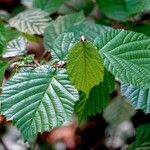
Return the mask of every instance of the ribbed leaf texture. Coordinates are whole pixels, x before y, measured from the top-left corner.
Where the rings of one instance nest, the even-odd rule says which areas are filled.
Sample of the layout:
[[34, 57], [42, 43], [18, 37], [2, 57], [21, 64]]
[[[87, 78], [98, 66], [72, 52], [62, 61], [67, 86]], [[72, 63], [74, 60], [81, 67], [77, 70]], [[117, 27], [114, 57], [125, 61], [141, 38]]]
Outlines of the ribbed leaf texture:
[[0, 55], [4, 52], [9, 41], [13, 40], [13, 39], [18, 37], [19, 36], [18, 32], [17, 32], [13, 30], [8, 26], [3, 23], [0, 22]]
[[130, 104], [125, 97], [118, 97], [118, 98], [113, 100], [106, 108], [103, 114], [104, 119], [114, 127], [118, 126], [118, 125], [124, 121], [130, 120], [131, 117], [135, 114], [135, 110], [133, 108]]
[[51, 52], [52, 58], [54, 62], [65, 61], [68, 54], [69, 49], [78, 41], [79, 41], [79, 37], [75, 36], [75, 34], [73, 33], [64, 33], [60, 35], [59, 35], [57, 39], [54, 42], [53, 49], [52, 47]]
[[51, 49], [56, 38], [62, 33], [66, 31], [72, 26], [80, 23], [84, 21], [85, 18], [84, 17], [83, 12], [78, 12], [80, 13], [69, 14], [71, 15], [60, 16], [55, 20], [51, 22], [47, 28], [45, 29], [44, 36], [44, 43], [45, 47], [49, 50]]
[[101, 112], [108, 105], [110, 98], [110, 94], [114, 89], [114, 81], [115, 81], [113, 76], [106, 70], [105, 69], [104, 81], [98, 85], [92, 88], [91, 90], [88, 98], [86, 98], [86, 95], [84, 93], [80, 92], [80, 100], [78, 101], [77, 102], [75, 106], [75, 110], [78, 116], [79, 120], [87, 119], [89, 116], [94, 115], [97, 113]]
[[44, 29], [48, 26], [48, 22], [49, 23], [51, 19], [49, 17], [48, 13], [45, 12], [40, 10], [41, 9], [30, 9], [25, 11], [24, 11], [20, 13], [13, 18], [9, 20], [9, 22], [10, 26], [15, 28], [19, 31], [31, 34], [36, 34], [40, 35], [44, 33]]
[[3, 89], [2, 95], [0, 97], [1, 104], [2, 114], [5, 115], [8, 120], [12, 120], [14, 124], [22, 133], [26, 141], [30, 137], [34, 136], [39, 132], [49, 131], [51, 129], [57, 127], [61, 125], [66, 121], [70, 121], [72, 119], [73, 109], [75, 102], [79, 99], [77, 90], [71, 85], [65, 70], [61, 69], [55, 70], [47, 66], [43, 66], [31, 71], [30, 69], [24, 70], [7, 81]]
[[121, 88], [122, 95], [126, 96], [131, 104], [132, 104], [135, 109], [140, 109], [144, 111], [146, 113], [150, 113], [150, 91], [149, 87], [148, 89], [141, 89], [134, 87], [134, 86], [127, 83], [122, 83]]
[[150, 87], [150, 38], [146, 35], [129, 31], [121, 30], [115, 30], [108, 32], [101, 35], [95, 40], [95, 43], [99, 49], [100, 54], [101, 54], [104, 59], [104, 64], [111, 73], [118, 78], [124, 82], [126, 82], [138, 87], [145, 88], [146, 88]]
[[3, 54], [3, 56], [4, 58], [18, 56], [18, 55], [22, 55], [26, 53], [26, 41], [23, 37], [19, 37], [19, 38], [13, 40], [8, 43], [5, 51]]
[[135, 142], [129, 146], [128, 150], [149, 150], [150, 148], [150, 124], [146, 124], [139, 126], [136, 130], [136, 135]]
[[33, 6], [34, 8], [38, 8], [49, 13], [50, 14], [51, 14], [57, 10], [63, 3], [67, 1], [68, 0], [33, 0]]
[[68, 54], [67, 61], [67, 71], [69, 78], [78, 90], [79, 90], [83, 92], [88, 96], [89, 92], [91, 89], [93, 87], [103, 81], [104, 72], [104, 68], [103, 61], [99, 54], [97, 49], [91, 42], [85, 41], [81, 41], [74, 44], [74, 45], [70, 50]]
[[107, 26], [96, 24], [86, 21], [82, 23], [77, 25], [72, 26], [68, 31], [70, 32], [74, 32], [74, 33], [79, 35], [80, 36], [85, 36], [87, 40], [91, 41], [92, 42], [93, 42], [95, 38], [103, 33], [108, 32], [106, 31], [111, 31], [112, 29], [112, 28]]

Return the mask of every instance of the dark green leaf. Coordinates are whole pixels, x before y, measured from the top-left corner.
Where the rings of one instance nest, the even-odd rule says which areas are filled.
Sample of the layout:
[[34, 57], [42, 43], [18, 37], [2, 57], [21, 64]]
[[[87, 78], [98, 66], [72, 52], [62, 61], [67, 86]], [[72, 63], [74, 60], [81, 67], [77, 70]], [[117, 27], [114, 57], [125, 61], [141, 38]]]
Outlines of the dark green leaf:
[[78, 12], [80, 13], [76, 13], [68, 15], [58, 17], [56, 20], [52, 21], [46, 29], [44, 35], [44, 42], [45, 46], [49, 51], [53, 46], [53, 44], [57, 37], [62, 33], [66, 31], [72, 26], [80, 23], [84, 21], [85, 18], [84, 17], [83, 12]]
[[150, 29], [149, 31], [150, 27], [150, 24], [142, 24], [138, 26], [135, 26], [134, 30], [137, 32], [143, 33], [149, 36], [150, 36]]
[[95, 43], [99, 49], [99, 51], [101, 55], [104, 59], [104, 64], [111, 73], [122, 81], [127, 82], [135, 86], [143, 88], [147, 88], [150, 87], [150, 38], [147, 36], [143, 34], [128, 31], [122, 30], [113, 30], [111, 31], [103, 34], [98, 37], [95, 41]]
[[79, 40], [79, 36], [78, 38], [74, 33], [64, 33], [60, 35], [59, 35], [54, 42], [53, 47], [50, 52], [51, 52], [52, 58], [54, 62], [65, 61], [66, 61], [66, 58], [68, 54], [68, 52], [73, 45], [74, 44]]
[[33, 0], [33, 6], [34, 8], [38, 8], [49, 13], [50, 14], [51, 14], [57, 10], [63, 3], [67, 1], [68, 0]]
[[71, 121], [75, 102], [79, 99], [77, 90], [71, 85], [67, 75], [65, 69], [60, 69], [56, 70], [51, 68], [47, 66], [41, 66], [34, 70], [28, 69], [24, 69], [19, 73], [11, 78], [11, 79], [7, 81], [3, 89], [2, 95], [0, 97], [1, 104], [2, 114], [5, 115], [8, 120], [12, 120], [15, 126], [17, 126], [24, 136], [25, 140], [34, 136], [39, 132], [49, 131], [50, 130], [61, 125], [66, 121]]
[[75, 106], [75, 110], [78, 116], [79, 120], [87, 119], [89, 116], [94, 115], [99, 112], [103, 111], [103, 110], [108, 104], [110, 99], [110, 95], [109, 95], [114, 89], [114, 81], [115, 81], [113, 76], [106, 70], [105, 69], [104, 81], [102, 82], [98, 85], [92, 88], [91, 90], [88, 98], [86, 98], [86, 95], [84, 93], [80, 92], [80, 100], [78, 101], [77, 102]]
[[136, 137], [135, 142], [131, 145], [129, 146], [128, 150], [149, 150], [150, 148], [150, 124], [146, 124], [139, 126], [136, 130]]
[[118, 20], [124, 21], [128, 19], [132, 16], [145, 11], [149, 11], [150, 9], [150, 1], [148, 0], [141, 0], [143, 1], [139, 0], [97, 0], [99, 5], [100, 11], [101, 11], [107, 16], [113, 19]]
[[68, 1], [63, 5], [60, 7], [59, 12], [61, 14], [68, 14], [76, 12], [82, 10], [87, 14], [91, 12], [94, 6], [94, 2], [91, 0], [70, 0]]
[[112, 28], [107, 26], [96, 24], [86, 21], [82, 23], [81, 24], [75, 25], [68, 29], [70, 30], [67, 31], [71, 32], [75, 32], [74, 33], [79, 35], [80, 36], [85, 36], [86, 38], [87, 39], [92, 42], [93, 42], [95, 38], [105, 32], [112, 30]]

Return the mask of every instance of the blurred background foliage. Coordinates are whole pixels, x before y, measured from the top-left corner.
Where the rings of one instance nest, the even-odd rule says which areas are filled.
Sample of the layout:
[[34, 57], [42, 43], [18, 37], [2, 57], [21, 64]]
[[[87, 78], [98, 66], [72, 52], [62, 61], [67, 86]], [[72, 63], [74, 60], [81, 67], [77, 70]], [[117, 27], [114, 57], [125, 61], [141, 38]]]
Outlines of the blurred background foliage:
[[[115, 90], [111, 96], [111, 101], [107, 108], [102, 112], [90, 117], [82, 122], [78, 123], [76, 116], [74, 116], [74, 121], [71, 123], [55, 129], [49, 133], [46, 133], [39, 135], [36, 143], [33, 149], [40, 150], [52, 150], [50, 149], [59, 150], [71, 150], [75, 149], [80, 150], [120, 150], [118, 149], [141, 150], [144, 146], [144, 150], [150, 150], [150, 114], [145, 114], [140, 110], [135, 111], [125, 98], [120, 96], [120, 83], [116, 81]], [[118, 28], [135, 31], [150, 36], [150, 0], [0, 0], [0, 21], [7, 23], [9, 19], [20, 12], [29, 8], [38, 8], [46, 12], [54, 20], [61, 15], [70, 14], [76, 12], [83, 12], [87, 19], [98, 24], [106, 25], [114, 28]], [[24, 144], [20, 134], [15, 127], [12, 127], [11, 122], [7, 122], [3, 116], [0, 116], [0, 150], [25, 150], [29, 149], [28, 144]], [[25, 34], [25, 36], [31, 41], [27, 47], [29, 54], [34, 54], [38, 60], [42, 56], [49, 60], [49, 54], [44, 54], [45, 50], [43, 46], [43, 36], [38, 36], [36, 37]], [[0, 41], [1, 42], [5, 42], [10, 39], [11, 37], [16, 35], [16, 32], [11, 35], [7, 35], [8, 39], [5, 39], [6, 41]], [[8, 69], [5, 74], [6, 81], [10, 73]], [[7, 34], [4, 29], [0, 34], [0, 36]]]

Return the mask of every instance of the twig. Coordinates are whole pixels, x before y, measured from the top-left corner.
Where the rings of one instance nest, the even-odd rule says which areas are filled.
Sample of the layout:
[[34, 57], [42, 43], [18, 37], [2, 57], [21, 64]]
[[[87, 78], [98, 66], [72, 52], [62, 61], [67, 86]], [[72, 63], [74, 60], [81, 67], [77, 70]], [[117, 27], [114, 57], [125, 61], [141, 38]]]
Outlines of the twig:
[[28, 64], [26, 65], [20, 65], [17, 67], [31, 67], [36, 68], [38, 66], [33, 64], [32, 66], [32, 64]]
[[38, 66], [40, 66], [39, 62], [36, 60], [34, 60], [34, 63]]

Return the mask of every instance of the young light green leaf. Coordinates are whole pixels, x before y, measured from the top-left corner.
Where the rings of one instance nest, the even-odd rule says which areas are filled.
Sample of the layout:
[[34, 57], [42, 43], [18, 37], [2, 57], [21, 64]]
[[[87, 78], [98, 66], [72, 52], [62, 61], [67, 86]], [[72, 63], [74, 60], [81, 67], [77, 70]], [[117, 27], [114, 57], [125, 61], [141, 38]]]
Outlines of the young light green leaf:
[[24, 32], [30, 34], [36, 34], [40, 35], [44, 33], [44, 29], [48, 26], [48, 22], [49, 23], [51, 19], [49, 17], [48, 13], [45, 12], [38, 9], [31, 9], [24, 11], [18, 14], [18, 15], [11, 19], [9, 21], [10, 26], [14, 27], [15, 28], [19, 31]]
[[0, 97], [1, 104], [2, 114], [5, 115], [8, 120], [12, 120], [14, 124], [22, 133], [26, 141], [27, 139], [34, 136], [39, 132], [48, 131], [63, 124], [66, 121], [71, 121], [75, 102], [79, 99], [77, 90], [73, 87], [68, 79], [68, 75], [66, 73], [65, 69], [60, 69], [56, 70], [51, 68], [47, 66], [42, 66], [34, 70], [28, 69], [24, 69], [19, 73], [11, 78], [11, 79], [7, 81], [3, 89], [2, 95]]
[[130, 145], [128, 149], [129, 150], [149, 150], [150, 148], [150, 124], [146, 124], [139, 126], [136, 130], [136, 135], [135, 142]]
[[25, 54], [26, 52], [26, 42], [24, 38], [23, 37], [19, 37], [19, 38], [13, 40], [8, 43], [5, 51], [3, 54], [4, 59], [5, 58], [12, 57]]
[[34, 8], [38, 8], [49, 13], [50, 14], [51, 14], [57, 10], [63, 3], [67, 1], [68, 0], [33, 0], [33, 6]]
[[80, 98], [77, 102], [75, 106], [75, 110], [78, 116], [79, 120], [87, 119], [90, 116], [100, 112], [104, 110], [108, 104], [110, 99], [110, 95], [109, 95], [114, 89], [114, 81], [115, 81], [113, 76], [105, 69], [104, 81], [102, 82], [98, 85], [93, 87], [91, 90], [88, 98], [86, 98], [86, 95], [84, 93], [80, 92]]
[[135, 86], [143, 88], [147, 88], [150, 87], [150, 38], [146, 35], [129, 31], [121, 30], [114, 30], [109, 32], [108, 32], [101, 35], [95, 40], [95, 43], [99, 49], [100, 54], [101, 54], [104, 59], [104, 64], [111, 73], [122, 81], [127, 82]]
[[87, 97], [91, 88], [103, 81], [104, 70], [103, 61], [98, 52], [97, 48], [91, 43], [87, 41], [79, 41], [81, 42], [77, 42], [70, 50], [68, 54], [67, 61], [67, 70], [69, 77], [69, 78], [78, 90], [80, 90], [86, 94]]
[[52, 21], [49, 25], [45, 30], [44, 35], [44, 43], [45, 47], [49, 50], [51, 49], [56, 38], [62, 33], [66, 31], [72, 26], [80, 23], [84, 21], [85, 18], [84, 17], [83, 12], [78, 12], [80, 13], [76, 13], [68, 15], [58, 17], [56, 20]]
[[37, 35], [32, 35], [27, 33], [23, 33], [21, 34], [23, 38], [30, 42], [36, 43], [40, 42], [40, 37]]
[[122, 95], [123, 95], [127, 97], [129, 101], [135, 109], [140, 109], [144, 111], [146, 113], [150, 113], [150, 88], [146, 89], [141, 89], [137, 88], [130, 84], [126, 83], [122, 83], [121, 88]]

